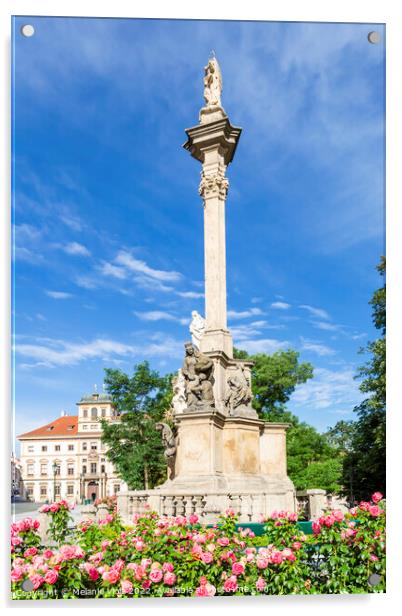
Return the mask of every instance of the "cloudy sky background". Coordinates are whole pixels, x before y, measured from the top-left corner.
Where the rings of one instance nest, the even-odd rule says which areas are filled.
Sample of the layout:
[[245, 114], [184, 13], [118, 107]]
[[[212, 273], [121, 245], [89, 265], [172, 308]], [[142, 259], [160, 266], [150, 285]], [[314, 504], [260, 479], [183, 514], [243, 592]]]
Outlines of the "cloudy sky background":
[[[226, 215], [229, 324], [237, 347], [253, 353], [293, 348], [314, 365], [315, 378], [296, 389], [288, 408], [321, 430], [353, 415], [352, 408], [361, 398], [354, 376], [364, 358], [357, 351], [377, 335], [371, 324], [369, 298], [380, 282], [375, 268], [384, 249], [384, 125], [385, 29], [374, 25], [50, 18], [28, 18], [36, 29], [33, 38], [21, 37], [20, 28], [28, 19], [14, 19], [13, 123], [15, 411], [16, 434], [49, 422], [63, 410], [75, 414], [75, 402], [96, 383], [101, 391], [104, 367], [117, 367], [129, 373], [134, 364], [146, 359], [162, 373], [176, 370], [181, 364], [191, 310], [203, 311], [203, 212], [198, 190], [200, 166], [181, 146], [185, 140], [184, 128], [196, 125], [201, 104], [203, 68], [213, 48], [223, 71], [223, 103], [233, 125], [244, 128], [234, 160], [228, 171], [230, 183]], [[367, 33], [375, 28], [382, 35], [379, 45], [368, 44]]]

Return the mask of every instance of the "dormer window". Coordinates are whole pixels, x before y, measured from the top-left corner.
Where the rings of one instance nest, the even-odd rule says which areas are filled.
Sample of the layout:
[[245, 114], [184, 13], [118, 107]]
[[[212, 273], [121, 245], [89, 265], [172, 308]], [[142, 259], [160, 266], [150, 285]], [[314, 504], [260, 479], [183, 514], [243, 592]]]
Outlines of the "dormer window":
[[47, 431], [52, 431], [54, 428], [54, 426], [49, 426], [47, 429]]

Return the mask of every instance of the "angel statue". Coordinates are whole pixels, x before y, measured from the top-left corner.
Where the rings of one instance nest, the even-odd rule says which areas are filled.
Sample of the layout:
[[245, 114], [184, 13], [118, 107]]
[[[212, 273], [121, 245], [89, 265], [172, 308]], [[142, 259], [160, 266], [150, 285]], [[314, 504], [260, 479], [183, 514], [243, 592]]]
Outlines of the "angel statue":
[[192, 318], [189, 329], [192, 337], [192, 341], [193, 345], [200, 349], [200, 342], [205, 330], [205, 319], [194, 309], [191, 314]]

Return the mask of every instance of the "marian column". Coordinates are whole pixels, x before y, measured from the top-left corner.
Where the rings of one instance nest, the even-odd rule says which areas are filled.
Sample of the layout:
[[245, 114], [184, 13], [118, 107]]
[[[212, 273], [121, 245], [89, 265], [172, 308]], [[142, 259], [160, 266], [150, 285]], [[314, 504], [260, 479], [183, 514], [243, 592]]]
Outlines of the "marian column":
[[229, 182], [225, 176], [226, 168], [233, 159], [242, 128], [232, 126], [221, 104], [222, 79], [219, 64], [214, 56], [205, 68], [204, 87], [204, 96], [206, 104], [200, 111], [199, 125], [185, 130], [189, 140], [182, 146], [189, 151], [194, 158], [201, 162], [202, 167], [199, 191], [204, 203], [204, 250], [205, 272], [205, 329], [201, 342], [201, 352], [224, 353], [228, 359], [233, 357], [233, 346], [232, 339], [227, 327], [226, 261], [225, 222], [225, 205]]

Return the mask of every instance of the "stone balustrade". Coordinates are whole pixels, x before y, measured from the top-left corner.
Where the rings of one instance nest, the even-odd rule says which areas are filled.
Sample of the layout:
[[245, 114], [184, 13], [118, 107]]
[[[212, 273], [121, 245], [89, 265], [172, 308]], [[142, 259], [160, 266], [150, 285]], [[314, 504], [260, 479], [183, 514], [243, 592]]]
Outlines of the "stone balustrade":
[[[261, 515], [267, 516], [275, 509], [281, 509], [280, 504], [283, 500], [276, 501], [275, 495], [258, 492], [226, 492], [218, 491], [214, 492], [194, 491], [195, 490], [180, 493], [154, 490], [136, 491], [118, 494], [118, 511], [125, 522], [130, 523], [135, 513], [144, 513], [151, 510], [156, 511], [162, 516], [172, 516], [197, 514], [201, 522], [208, 523], [215, 523], [221, 513], [230, 508], [238, 515], [240, 522], [255, 522], [260, 520]], [[289, 509], [294, 510], [294, 502], [289, 503]]]

